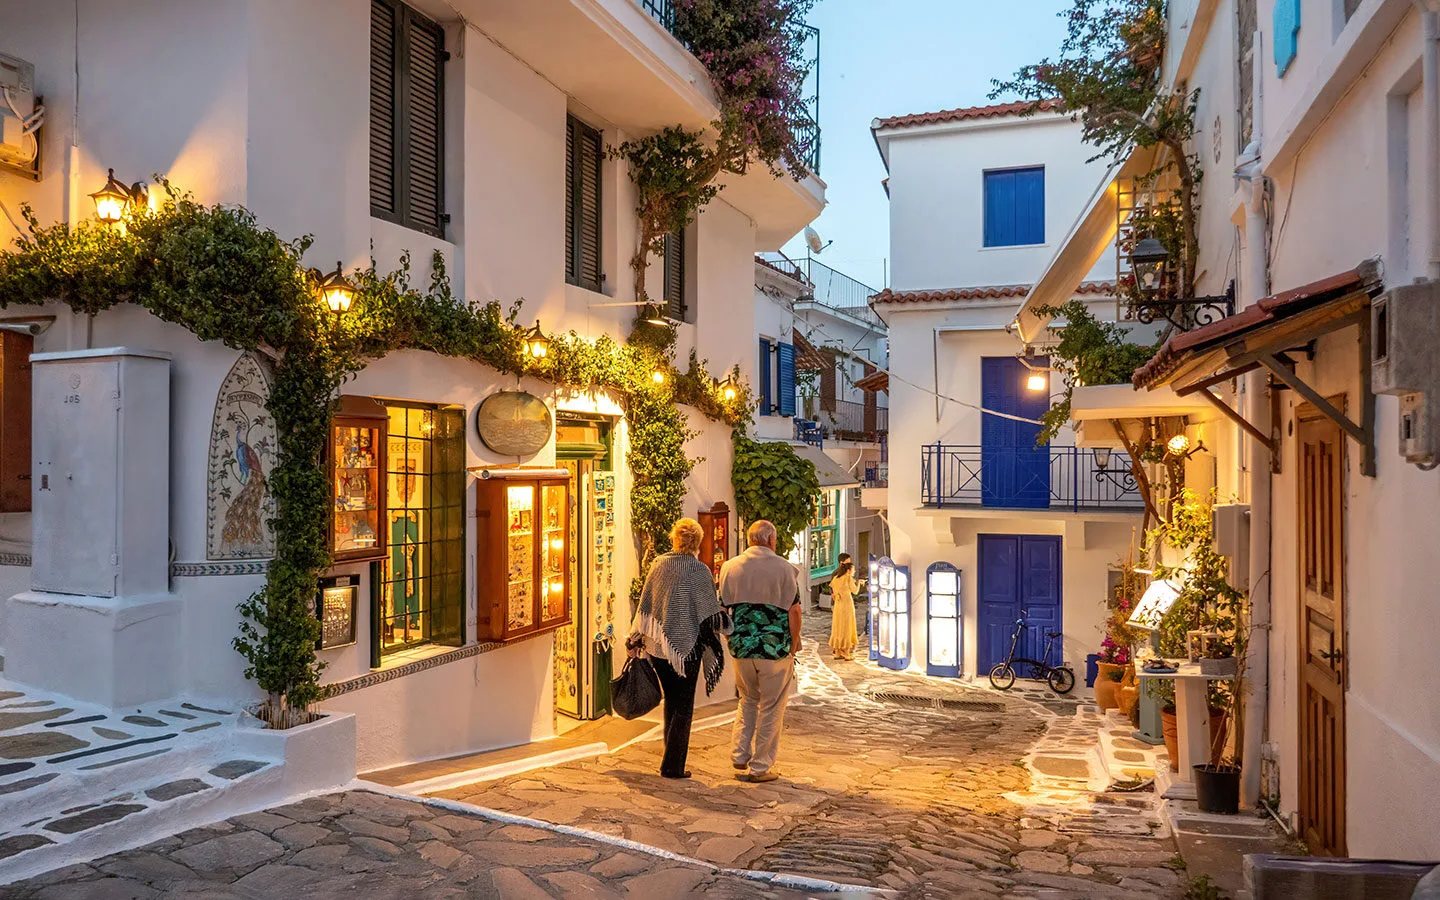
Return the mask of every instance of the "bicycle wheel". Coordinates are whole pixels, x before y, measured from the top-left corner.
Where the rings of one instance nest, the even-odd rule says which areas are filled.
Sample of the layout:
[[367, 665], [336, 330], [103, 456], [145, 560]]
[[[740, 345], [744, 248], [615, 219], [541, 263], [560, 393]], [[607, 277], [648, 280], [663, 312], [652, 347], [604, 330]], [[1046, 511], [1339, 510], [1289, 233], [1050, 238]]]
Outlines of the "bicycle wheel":
[[999, 663], [992, 668], [989, 673], [989, 680], [992, 686], [998, 690], [1009, 690], [1014, 684], [1016, 680], [1016, 672], [1009, 663]]
[[1047, 681], [1051, 689], [1058, 694], [1067, 694], [1075, 687], [1075, 677], [1073, 672], [1069, 667], [1052, 668], [1047, 677]]

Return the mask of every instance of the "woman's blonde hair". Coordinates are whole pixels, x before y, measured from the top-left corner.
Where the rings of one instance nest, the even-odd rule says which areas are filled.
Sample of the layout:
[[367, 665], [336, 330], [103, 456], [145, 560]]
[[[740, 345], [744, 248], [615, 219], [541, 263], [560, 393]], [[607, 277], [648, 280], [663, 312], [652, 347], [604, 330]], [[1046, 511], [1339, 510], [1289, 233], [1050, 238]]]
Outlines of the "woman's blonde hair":
[[704, 534], [702, 526], [696, 520], [689, 518], [680, 518], [673, 526], [670, 535], [672, 543], [672, 549], [676, 552], [695, 554], [699, 551]]

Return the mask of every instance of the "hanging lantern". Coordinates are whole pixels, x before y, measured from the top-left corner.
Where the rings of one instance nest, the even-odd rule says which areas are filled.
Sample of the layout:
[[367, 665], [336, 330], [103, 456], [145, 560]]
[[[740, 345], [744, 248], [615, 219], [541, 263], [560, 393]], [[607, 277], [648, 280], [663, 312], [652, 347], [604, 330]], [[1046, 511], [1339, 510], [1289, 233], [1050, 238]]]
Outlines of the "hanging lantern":
[[1112, 452], [1111, 448], [1100, 448], [1098, 447], [1093, 449], [1093, 454], [1096, 468], [1101, 471], [1105, 471], [1108, 467], [1111, 459]]
[[642, 318], [644, 322], [653, 326], [662, 327], [667, 327], [671, 324], [665, 317], [663, 312], [657, 304], [653, 303], [646, 303], [642, 308]]
[[344, 277], [341, 261], [337, 261], [336, 269], [327, 275], [321, 276], [319, 280], [319, 288], [322, 298], [333, 313], [340, 315], [349, 311], [357, 292], [355, 286]]
[[724, 401], [729, 402], [735, 400], [739, 394], [739, 389], [732, 375], [720, 383], [719, 390], [720, 394]]
[[1162, 290], [1168, 282], [1170, 258], [1169, 252], [1159, 240], [1153, 237], [1147, 237], [1136, 243], [1131, 253], [1130, 259], [1137, 287], [1146, 299], [1154, 299]]

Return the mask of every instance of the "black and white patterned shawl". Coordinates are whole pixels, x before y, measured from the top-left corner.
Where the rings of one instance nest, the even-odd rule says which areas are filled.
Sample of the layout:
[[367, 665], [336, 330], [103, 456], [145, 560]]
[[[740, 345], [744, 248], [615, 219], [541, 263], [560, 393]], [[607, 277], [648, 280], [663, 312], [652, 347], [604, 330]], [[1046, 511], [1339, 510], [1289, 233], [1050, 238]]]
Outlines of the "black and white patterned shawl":
[[677, 672], [684, 673], [689, 662], [702, 659], [707, 693], [712, 691], [723, 670], [724, 653], [714, 632], [723, 625], [724, 614], [719, 602], [711, 570], [692, 554], [674, 552], [661, 555], [656, 559], [644, 584], [633, 622], [633, 632], [643, 637], [646, 651], [665, 658]]

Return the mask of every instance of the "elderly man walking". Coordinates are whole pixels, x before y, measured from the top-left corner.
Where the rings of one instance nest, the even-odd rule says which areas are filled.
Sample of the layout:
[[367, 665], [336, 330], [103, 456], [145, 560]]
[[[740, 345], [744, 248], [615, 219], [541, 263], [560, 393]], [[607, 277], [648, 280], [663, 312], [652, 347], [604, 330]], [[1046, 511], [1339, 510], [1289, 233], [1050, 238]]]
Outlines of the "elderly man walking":
[[786, 704], [794, 676], [794, 655], [800, 648], [801, 609], [796, 568], [775, 552], [778, 531], [770, 521], [758, 520], [747, 529], [748, 549], [723, 565], [720, 576], [721, 604], [730, 610], [734, 626], [728, 644], [736, 662], [739, 703], [735, 724], [732, 762], [740, 781], [771, 782], [778, 777], [772, 768], [777, 754]]

